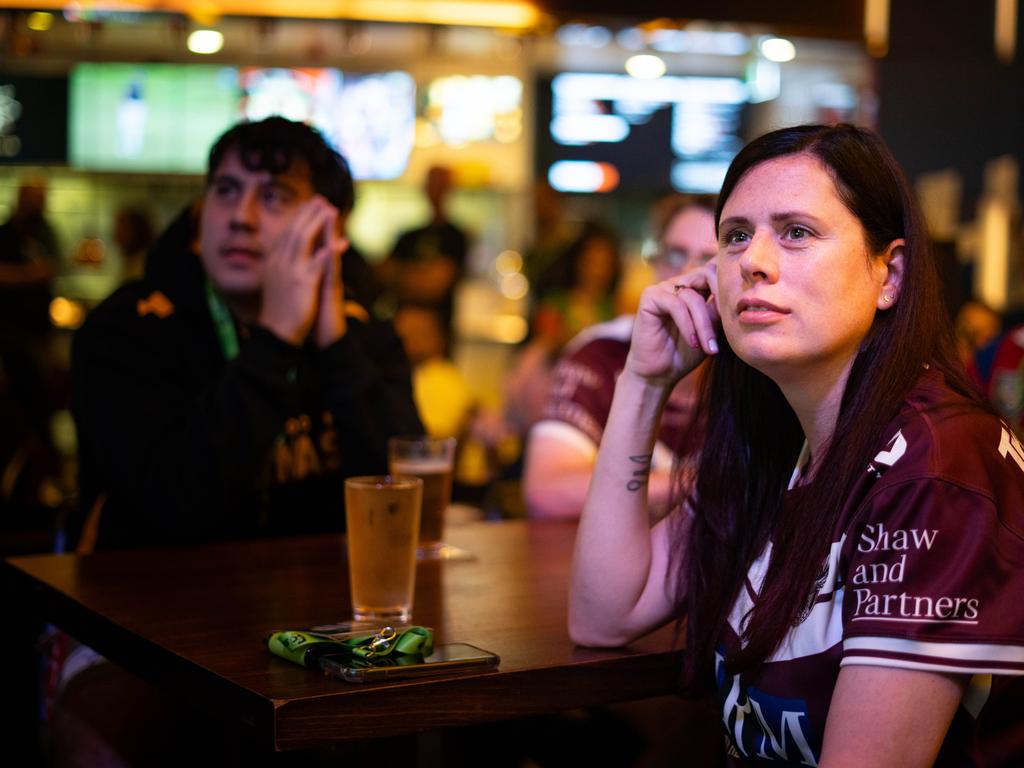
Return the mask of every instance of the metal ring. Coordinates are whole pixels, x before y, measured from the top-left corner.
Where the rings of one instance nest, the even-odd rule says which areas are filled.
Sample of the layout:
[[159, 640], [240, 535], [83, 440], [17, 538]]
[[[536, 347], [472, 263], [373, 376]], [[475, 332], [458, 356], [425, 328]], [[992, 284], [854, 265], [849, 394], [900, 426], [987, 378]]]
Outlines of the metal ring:
[[690, 287], [684, 284], [675, 284], [673, 287], [673, 294], [676, 295], [683, 289]]
[[392, 626], [385, 626], [376, 634], [369, 644], [369, 650], [375, 653], [387, 650], [390, 646], [392, 641], [397, 636], [397, 632]]

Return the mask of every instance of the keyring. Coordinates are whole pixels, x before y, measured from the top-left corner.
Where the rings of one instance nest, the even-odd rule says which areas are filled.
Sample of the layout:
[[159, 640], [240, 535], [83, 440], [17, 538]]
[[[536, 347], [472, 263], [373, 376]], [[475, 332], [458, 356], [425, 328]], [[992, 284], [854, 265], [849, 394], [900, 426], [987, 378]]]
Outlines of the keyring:
[[392, 626], [384, 626], [373, 638], [369, 644], [369, 650], [374, 653], [382, 652], [389, 649], [392, 641], [397, 636], [397, 632]]

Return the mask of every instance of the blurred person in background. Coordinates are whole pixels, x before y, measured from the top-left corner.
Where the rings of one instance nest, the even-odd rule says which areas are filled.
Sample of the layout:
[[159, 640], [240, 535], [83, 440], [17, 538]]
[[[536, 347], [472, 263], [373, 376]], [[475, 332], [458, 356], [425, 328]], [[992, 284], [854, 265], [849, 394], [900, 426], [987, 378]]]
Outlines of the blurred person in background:
[[51, 298], [50, 287], [59, 263], [59, 245], [55, 232], [45, 217], [48, 189], [45, 178], [28, 178], [20, 184], [14, 209], [6, 222], [0, 226], [0, 309], [5, 328], [16, 323], [25, 333], [37, 335], [49, 329], [49, 303]]
[[553, 290], [546, 295], [535, 309], [531, 324], [531, 336], [519, 351], [503, 383], [505, 405], [503, 413], [481, 413], [474, 425], [474, 434], [494, 446], [504, 445], [501, 475], [516, 483], [515, 497], [520, 508], [514, 514], [522, 514], [522, 496], [518, 484], [522, 471], [523, 445], [530, 428], [540, 419], [551, 385], [551, 375], [554, 364], [565, 343], [586, 326], [614, 318], [617, 299], [616, 291], [622, 272], [618, 238], [611, 230], [595, 222], [585, 224], [565, 256], [571, 278], [565, 288]]
[[25, 178], [19, 186], [15, 204], [9, 219], [0, 226], [0, 388], [14, 418], [5, 422], [0, 457], [3, 481], [0, 485], [0, 504], [18, 499], [20, 503], [34, 504], [46, 478], [58, 474], [58, 456], [53, 442], [50, 423], [53, 412], [50, 382], [46, 371], [50, 365], [51, 320], [49, 315], [53, 281], [59, 262], [59, 243], [53, 229], [45, 217], [48, 187], [44, 178]]
[[1018, 325], [1011, 328], [986, 347], [982, 347], [974, 357], [976, 366], [968, 370], [975, 371], [991, 401], [999, 413], [1007, 420], [1018, 436], [1024, 436], [1024, 325]]
[[957, 312], [953, 320], [954, 330], [959, 354], [968, 372], [981, 384], [981, 380], [978, 364], [978, 356], [995, 342], [1001, 333], [1002, 319], [994, 310], [982, 301], [975, 299], [971, 299], [964, 303]]
[[[617, 379], [628, 355], [634, 315], [623, 315], [611, 321], [587, 328], [572, 340], [555, 367], [541, 420], [532, 427], [526, 444], [523, 489], [527, 509], [532, 517], [576, 519], [582, 510]], [[711, 261], [717, 252], [714, 224], [714, 198], [708, 197], [673, 196], [660, 202], [655, 212], [658, 249], [649, 261], [659, 282], [686, 273]], [[666, 404], [655, 448], [649, 486], [649, 503], [653, 515], [664, 514], [670, 493], [671, 471], [677, 448], [692, 420], [699, 374], [695, 373], [676, 384]]]
[[549, 291], [539, 302], [532, 321], [533, 340], [543, 345], [550, 351], [556, 351], [584, 328], [613, 318], [616, 313], [617, 290], [622, 274], [622, 265], [619, 239], [611, 229], [597, 222], [588, 222], [566, 252], [564, 258], [567, 265], [569, 277], [566, 286]]
[[381, 281], [392, 293], [398, 306], [409, 303], [435, 307], [443, 318], [447, 345], [451, 339], [455, 288], [465, 272], [469, 243], [465, 232], [448, 218], [446, 207], [453, 185], [453, 174], [450, 168], [442, 166], [432, 166], [427, 173], [424, 185], [424, 192], [430, 205], [431, 219], [426, 225], [406, 232], [399, 237], [389, 257], [378, 265], [378, 273]]
[[532, 199], [535, 228], [533, 241], [524, 254], [524, 272], [529, 281], [532, 299], [536, 304], [552, 291], [564, 289], [569, 285], [570, 279], [566, 253], [579, 234], [579, 228], [566, 218], [563, 196], [551, 187], [547, 180], [538, 180], [534, 186]]
[[399, 307], [394, 319], [395, 330], [401, 339], [413, 369], [413, 385], [415, 400], [422, 420], [428, 434], [434, 437], [461, 437], [469, 423], [474, 406], [474, 398], [463, 375], [446, 354], [446, 338], [443, 318], [435, 307], [407, 304]]
[[121, 253], [122, 273], [122, 282], [140, 279], [144, 276], [146, 254], [155, 241], [156, 234], [151, 215], [142, 207], [132, 205], [119, 208], [115, 215], [113, 230], [113, 239]]
[[[343, 477], [386, 473], [388, 437], [422, 432], [413, 397], [408, 363], [394, 330], [346, 300], [341, 258], [354, 191], [347, 163], [309, 126], [274, 117], [230, 128], [211, 149], [204, 197], [168, 227], [148, 256], [145, 277], [120, 288], [91, 314], [74, 340], [72, 409], [79, 435], [79, 506], [68, 525], [66, 547], [78, 550], [198, 544], [218, 540], [338, 531], [344, 527]], [[57, 765], [176, 765], [193, 756], [204, 738], [214, 739], [208, 750], [224, 744], [215, 725], [84, 647], [58, 635], [52, 643], [51, 733]]]

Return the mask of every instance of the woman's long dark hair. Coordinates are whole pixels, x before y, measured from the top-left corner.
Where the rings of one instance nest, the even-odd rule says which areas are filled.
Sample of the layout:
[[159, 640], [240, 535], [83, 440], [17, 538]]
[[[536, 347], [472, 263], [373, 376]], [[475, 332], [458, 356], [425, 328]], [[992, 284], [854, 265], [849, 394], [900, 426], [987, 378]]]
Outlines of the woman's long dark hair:
[[751, 142], [736, 156], [725, 178], [716, 213], [716, 227], [725, 203], [747, 171], [770, 159], [801, 154], [817, 158], [832, 176], [838, 195], [863, 226], [870, 253], [880, 253], [894, 240], [904, 238], [904, 272], [897, 302], [888, 310], [878, 312], [850, 371], [832, 440], [823, 456], [814, 456], [814, 478], [784, 510], [782, 500], [805, 437], [797, 417], [775, 382], [739, 359], [724, 339], [704, 382], [700, 412], [704, 421], [690, 433], [702, 435], [700, 464], [695, 487], [696, 515], [688, 533], [680, 524], [674, 531], [675, 572], [686, 612], [688, 651], [683, 680], [691, 690], [701, 690], [712, 681], [713, 655], [749, 567], [771, 540], [772, 553], [763, 586], [743, 632], [743, 646], [725, 659], [728, 674], [757, 667], [773, 653], [791, 628], [802, 620], [824, 565], [837, 515], [877, 448], [878, 430], [892, 419], [926, 364], [942, 373], [948, 385], [975, 402], [980, 401], [957, 357], [924, 224], [909, 184], [888, 148], [874, 132], [848, 125], [795, 127], [774, 131]]

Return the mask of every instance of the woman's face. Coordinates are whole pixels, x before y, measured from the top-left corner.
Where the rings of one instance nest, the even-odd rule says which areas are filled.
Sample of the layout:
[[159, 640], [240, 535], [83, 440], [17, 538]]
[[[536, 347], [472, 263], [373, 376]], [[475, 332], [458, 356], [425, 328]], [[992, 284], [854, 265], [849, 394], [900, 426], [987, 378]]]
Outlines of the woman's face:
[[[811, 155], [794, 155], [769, 160], [746, 171], [723, 207], [719, 228], [718, 287], [717, 302], [726, 336], [739, 358], [778, 381], [803, 374], [814, 375], [829, 371], [840, 372], [850, 364], [872, 323], [876, 311], [892, 304], [883, 299], [889, 260], [887, 254], [869, 254], [864, 228], [839, 197], [833, 180], [821, 162]], [[891, 296], [895, 291], [887, 286], [884, 295]]]

